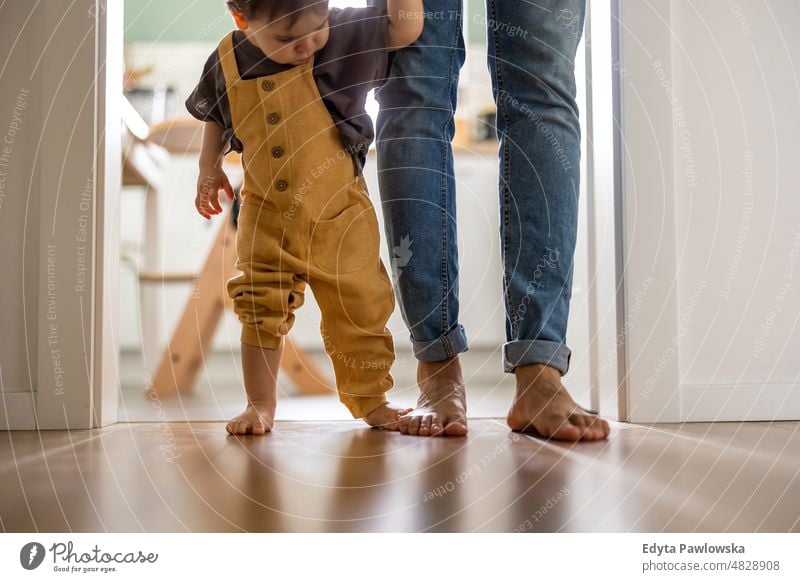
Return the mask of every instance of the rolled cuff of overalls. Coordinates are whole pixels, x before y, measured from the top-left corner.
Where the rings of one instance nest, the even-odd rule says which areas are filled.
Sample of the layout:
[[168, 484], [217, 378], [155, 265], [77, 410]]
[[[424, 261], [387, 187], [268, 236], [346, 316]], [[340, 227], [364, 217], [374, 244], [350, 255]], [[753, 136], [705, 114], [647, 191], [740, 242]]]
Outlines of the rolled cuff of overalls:
[[459, 323], [454, 329], [445, 335], [433, 341], [417, 341], [412, 339], [412, 346], [415, 357], [420, 361], [429, 362], [438, 362], [468, 351], [468, 341], [464, 327]]
[[360, 419], [365, 417], [379, 407], [389, 402], [385, 395], [380, 395], [376, 396], [351, 396], [341, 397], [341, 401], [348, 409], [352, 413], [353, 418]]
[[513, 373], [517, 366], [535, 364], [544, 364], [558, 369], [562, 376], [568, 372], [571, 355], [571, 350], [563, 343], [545, 340], [516, 340], [503, 345], [503, 356], [504, 372]]
[[242, 324], [240, 339], [242, 343], [265, 349], [278, 349], [281, 345], [282, 337], [274, 335], [266, 331], [261, 330], [256, 327]]

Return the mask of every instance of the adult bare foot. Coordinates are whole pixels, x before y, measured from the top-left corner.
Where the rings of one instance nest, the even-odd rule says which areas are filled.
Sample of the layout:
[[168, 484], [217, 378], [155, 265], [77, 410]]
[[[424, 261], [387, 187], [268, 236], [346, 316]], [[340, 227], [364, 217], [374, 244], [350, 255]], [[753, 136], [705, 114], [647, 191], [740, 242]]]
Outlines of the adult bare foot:
[[541, 437], [572, 441], [585, 440], [601, 440], [607, 438], [610, 431], [608, 422], [600, 417], [586, 413], [571, 397], [561, 382], [561, 372], [555, 368], [540, 364], [517, 366], [515, 371], [517, 382], [516, 395], [507, 417], [508, 426], [515, 431], [533, 433]]
[[243, 434], [263, 435], [271, 431], [273, 427], [276, 405], [275, 401], [267, 402], [249, 403], [245, 411], [227, 423], [226, 428], [227, 432], [232, 435]]
[[399, 430], [399, 418], [405, 414], [414, 410], [410, 408], [402, 408], [387, 402], [371, 412], [363, 420], [372, 427], [385, 430], [391, 430], [395, 431]]
[[417, 378], [420, 392], [416, 408], [408, 414], [400, 418], [399, 429], [401, 433], [422, 436], [465, 436], [467, 431], [465, 387], [458, 356], [439, 362], [419, 362]]

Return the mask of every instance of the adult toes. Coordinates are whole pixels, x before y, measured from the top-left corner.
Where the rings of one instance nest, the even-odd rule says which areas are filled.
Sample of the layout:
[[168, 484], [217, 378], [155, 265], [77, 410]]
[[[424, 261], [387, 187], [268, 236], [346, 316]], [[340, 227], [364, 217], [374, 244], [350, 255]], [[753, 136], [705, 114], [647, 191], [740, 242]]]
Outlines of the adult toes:
[[582, 430], [588, 429], [591, 423], [591, 419], [587, 416], [581, 413], [575, 412], [577, 413], [570, 414], [566, 420], [566, 422], [571, 424]]
[[399, 420], [398, 429], [401, 433], [405, 434], [409, 434], [409, 432], [411, 417], [405, 416]]
[[584, 433], [585, 429], [574, 424], [568, 419], [565, 418], [561, 423], [555, 426], [552, 430], [548, 427], [545, 431], [541, 432], [548, 438], [553, 438], [563, 440], [578, 441]]
[[467, 431], [467, 425], [466, 421], [463, 417], [449, 418], [444, 429], [444, 434], [452, 436], [462, 436], [466, 435]]
[[422, 416], [415, 416], [410, 419], [409, 425], [409, 434], [415, 435], [419, 434], [419, 430], [421, 425]]
[[586, 415], [581, 413], [576, 413], [569, 416], [567, 420], [564, 424], [566, 425], [570, 424], [576, 428], [579, 432], [578, 439], [592, 440], [594, 432], [593, 421], [592, 417]]
[[419, 429], [419, 434], [422, 436], [427, 436], [430, 434], [431, 430], [432, 419], [431, 415], [426, 415], [422, 418]]
[[596, 417], [592, 417], [591, 429], [592, 431], [592, 436], [594, 440], [601, 440], [607, 438], [609, 431], [609, 426], [607, 422], [603, 419]]

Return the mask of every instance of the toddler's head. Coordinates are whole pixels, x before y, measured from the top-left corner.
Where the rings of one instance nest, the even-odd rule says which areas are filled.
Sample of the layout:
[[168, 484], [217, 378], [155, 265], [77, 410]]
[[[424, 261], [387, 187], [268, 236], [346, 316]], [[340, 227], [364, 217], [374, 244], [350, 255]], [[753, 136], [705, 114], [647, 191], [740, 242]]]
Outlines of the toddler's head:
[[277, 63], [297, 65], [306, 62], [328, 42], [329, 35], [328, 20], [328, 0], [225, 0], [238, 27], [245, 31], [249, 40], [260, 49], [269, 58]]

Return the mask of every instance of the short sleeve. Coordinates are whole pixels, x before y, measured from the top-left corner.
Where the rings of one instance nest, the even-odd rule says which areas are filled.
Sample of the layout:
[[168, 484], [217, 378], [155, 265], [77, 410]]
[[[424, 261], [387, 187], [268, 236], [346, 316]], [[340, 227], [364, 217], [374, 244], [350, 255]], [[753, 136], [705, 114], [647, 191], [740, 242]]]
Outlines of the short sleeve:
[[330, 28], [331, 40], [336, 46], [336, 51], [348, 61], [350, 73], [346, 76], [358, 75], [361, 82], [368, 84], [371, 89], [385, 79], [388, 63], [387, 39], [388, 17], [385, 6], [369, 6], [367, 7], [349, 7], [338, 10], [330, 9]]
[[220, 64], [216, 50], [208, 58], [204, 66], [201, 79], [186, 100], [185, 105], [189, 113], [198, 120], [205, 121], [214, 121], [225, 127], [225, 122], [220, 105], [220, 98], [225, 94], [224, 87], [220, 90], [217, 79], [217, 70]]
[[224, 128], [223, 135], [223, 142], [231, 141], [231, 149], [242, 151], [234, 136], [224, 77], [221, 70], [217, 51], [215, 50], [208, 58], [204, 66], [201, 78], [185, 102], [186, 109], [196, 119], [206, 122], [215, 122]]

